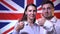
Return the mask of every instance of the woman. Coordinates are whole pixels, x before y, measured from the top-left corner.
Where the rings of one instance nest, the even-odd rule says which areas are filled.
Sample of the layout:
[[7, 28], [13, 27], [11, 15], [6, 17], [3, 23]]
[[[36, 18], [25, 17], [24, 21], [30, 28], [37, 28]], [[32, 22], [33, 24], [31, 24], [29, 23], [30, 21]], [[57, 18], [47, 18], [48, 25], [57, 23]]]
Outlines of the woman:
[[40, 28], [35, 22], [36, 18], [37, 8], [34, 4], [30, 4], [28, 5], [27, 5], [25, 10], [24, 13], [22, 20], [19, 20], [18, 24], [15, 26], [15, 31], [14, 29], [13, 34], [40, 34]]

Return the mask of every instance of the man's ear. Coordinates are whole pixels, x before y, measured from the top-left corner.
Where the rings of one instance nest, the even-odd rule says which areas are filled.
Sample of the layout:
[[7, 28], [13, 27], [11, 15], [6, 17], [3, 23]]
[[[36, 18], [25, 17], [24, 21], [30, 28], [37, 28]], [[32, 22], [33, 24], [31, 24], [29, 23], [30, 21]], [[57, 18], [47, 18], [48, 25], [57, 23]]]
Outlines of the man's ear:
[[52, 15], [54, 15], [54, 9], [52, 9]]

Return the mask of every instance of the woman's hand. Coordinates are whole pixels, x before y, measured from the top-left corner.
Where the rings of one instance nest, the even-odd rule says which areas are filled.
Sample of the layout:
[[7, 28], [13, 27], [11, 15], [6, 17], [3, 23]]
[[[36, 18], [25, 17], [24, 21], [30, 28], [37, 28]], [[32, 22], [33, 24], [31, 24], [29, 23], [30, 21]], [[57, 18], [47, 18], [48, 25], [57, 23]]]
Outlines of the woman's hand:
[[16, 29], [16, 31], [19, 31], [24, 28], [24, 21], [23, 23], [22, 21], [18, 23]]

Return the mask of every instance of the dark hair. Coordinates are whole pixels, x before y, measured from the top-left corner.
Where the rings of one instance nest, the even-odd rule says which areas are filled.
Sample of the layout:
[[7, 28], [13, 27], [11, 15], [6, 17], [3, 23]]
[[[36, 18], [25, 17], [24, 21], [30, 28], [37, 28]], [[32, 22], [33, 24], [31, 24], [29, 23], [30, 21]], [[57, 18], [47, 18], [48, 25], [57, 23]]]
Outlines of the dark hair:
[[[19, 20], [19, 22], [22, 21], [27, 21], [27, 15], [25, 13], [27, 10], [29, 6], [34, 6], [36, 9], [37, 12], [37, 8], [36, 5], [32, 4], [28, 4], [25, 9], [23, 16], [21, 20]], [[36, 17], [34, 20], [35, 22]]]
[[54, 5], [52, 1], [48, 0], [43, 0], [42, 5], [41, 3], [42, 7], [44, 4], [48, 4], [48, 3], [52, 5], [53, 9], [54, 7]]

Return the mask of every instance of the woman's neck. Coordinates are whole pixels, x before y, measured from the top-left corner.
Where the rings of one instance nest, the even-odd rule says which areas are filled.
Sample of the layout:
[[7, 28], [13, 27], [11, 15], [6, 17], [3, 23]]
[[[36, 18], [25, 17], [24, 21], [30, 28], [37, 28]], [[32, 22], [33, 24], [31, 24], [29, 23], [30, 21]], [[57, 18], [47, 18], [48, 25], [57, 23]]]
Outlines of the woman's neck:
[[33, 26], [33, 23], [34, 21], [30, 19], [27, 19], [28, 24], [31, 26]]

